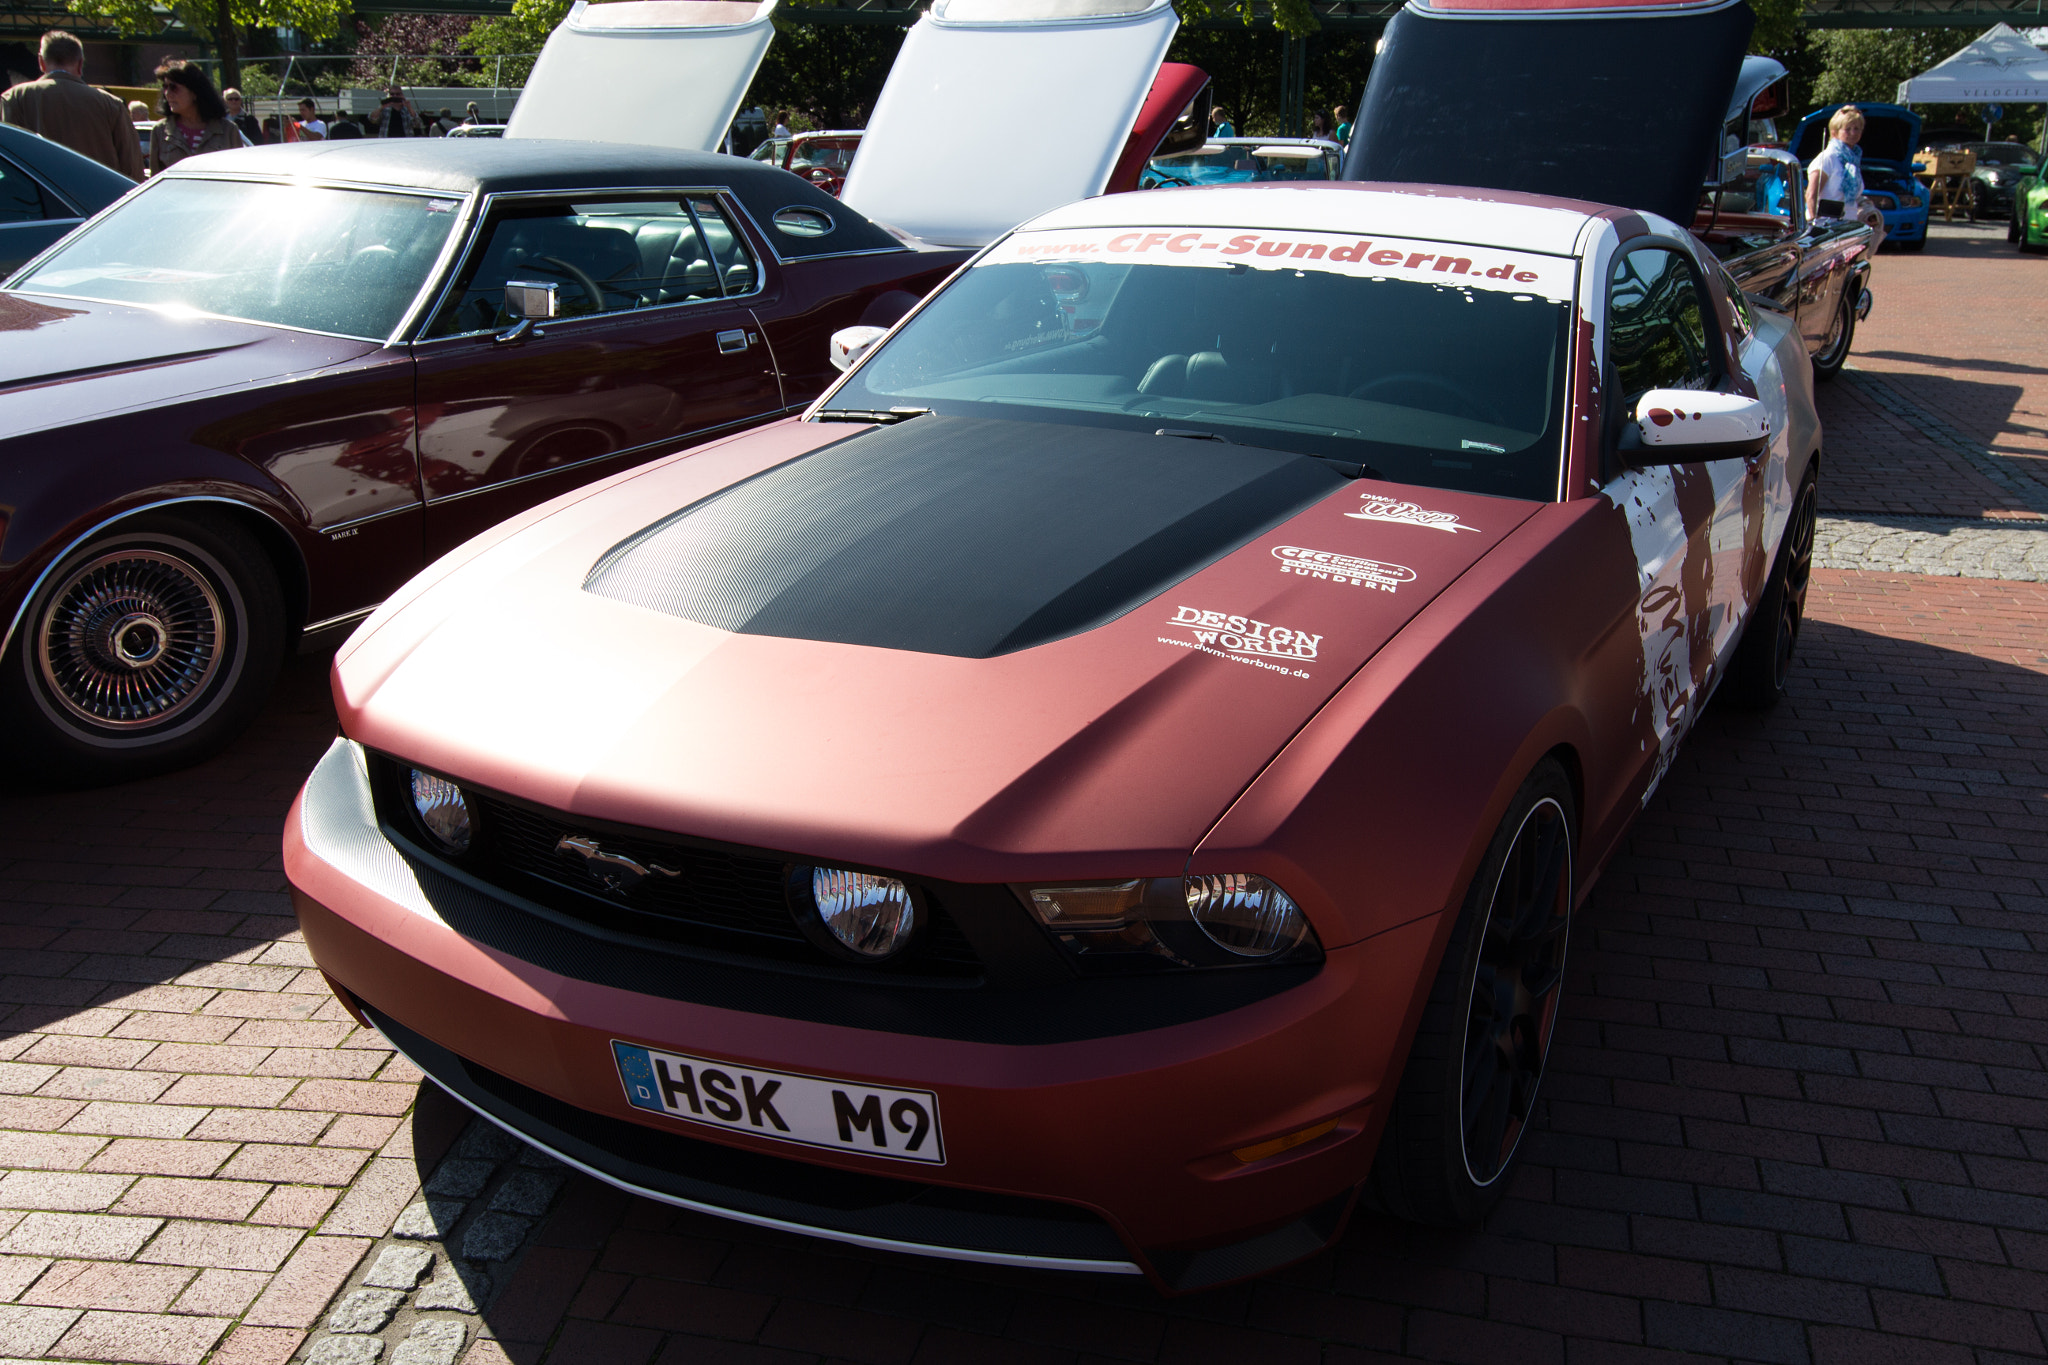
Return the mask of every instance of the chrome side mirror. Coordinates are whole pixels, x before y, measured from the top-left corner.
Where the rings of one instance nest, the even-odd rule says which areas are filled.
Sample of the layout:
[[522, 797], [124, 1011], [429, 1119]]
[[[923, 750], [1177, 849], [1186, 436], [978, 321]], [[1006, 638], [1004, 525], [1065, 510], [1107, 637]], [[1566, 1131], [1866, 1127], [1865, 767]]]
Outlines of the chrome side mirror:
[[1639, 397], [1621, 443], [1625, 459], [1639, 467], [1681, 464], [1736, 458], [1753, 460], [1768, 451], [1769, 435], [1765, 406], [1761, 399], [1735, 394], [1689, 390], [1649, 390]]
[[854, 326], [836, 330], [829, 339], [831, 362], [839, 371], [848, 371], [889, 329], [876, 326]]
[[503, 288], [504, 308], [516, 321], [514, 326], [493, 338], [498, 343], [512, 343], [531, 337], [538, 338], [545, 335], [536, 324], [559, 316], [560, 286], [556, 282], [507, 280]]

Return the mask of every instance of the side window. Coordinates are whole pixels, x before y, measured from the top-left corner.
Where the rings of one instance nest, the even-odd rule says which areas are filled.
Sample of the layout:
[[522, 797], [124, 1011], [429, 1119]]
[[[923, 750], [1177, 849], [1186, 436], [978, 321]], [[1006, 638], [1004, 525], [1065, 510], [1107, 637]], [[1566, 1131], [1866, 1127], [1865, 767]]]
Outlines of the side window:
[[1717, 281], [1728, 299], [1735, 321], [1735, 328], [1741, 337], [1747, 338], [1755, 334], [1756, 320], [1747, 296], [1731, 275], [1724, 268], [1717, 270]]
[[1677, 251], [1655, 247], [1632, 250], [1617, 258], [1610, 279], [1608, 306], [1608, 352], [1619, 378], [1620, 391], [1629, 398], [1653, 388], [1709, 389], [1715, 381], [1714, 364], [1708, 342], [1707, 311], [1693, 270]]
[[19, 168], [4, 160], [0, 160], [0, 223], [40, 221], [48, 217], [64, 216], [55, 211], [55, 206], [46, 204], [44, 195], [35, 181]]
[[733, 230], [715, 197], [695, 195], [627, 200], [582, 201], [565, 199], [521, 200], [495, 208], [479, 230], [478, 244], [426, 336], [439, 337], [500, 330], [513, 322], [504, 305], [504, 287], [509, 280], [553, 282], [559, 286], [559, 317], [578, 318], [727, 297], [753, 291], [758, 271], [751, 253]]

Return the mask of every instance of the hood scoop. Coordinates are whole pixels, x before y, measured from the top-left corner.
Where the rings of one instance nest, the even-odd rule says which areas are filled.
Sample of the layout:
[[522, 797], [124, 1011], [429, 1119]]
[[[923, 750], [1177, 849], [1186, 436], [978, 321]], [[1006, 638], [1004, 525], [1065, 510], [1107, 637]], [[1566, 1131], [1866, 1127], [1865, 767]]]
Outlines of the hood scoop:
[[594, 594], [728, 631], [974, 658], [1009, 654], [1099, 626], [1147, 601], [1349, 482], [1325, 463], [1297, 454], [1060, 423], [932, 415], [864, 432], [776, 467], [664, 518], [605, 553], [582, 585]]

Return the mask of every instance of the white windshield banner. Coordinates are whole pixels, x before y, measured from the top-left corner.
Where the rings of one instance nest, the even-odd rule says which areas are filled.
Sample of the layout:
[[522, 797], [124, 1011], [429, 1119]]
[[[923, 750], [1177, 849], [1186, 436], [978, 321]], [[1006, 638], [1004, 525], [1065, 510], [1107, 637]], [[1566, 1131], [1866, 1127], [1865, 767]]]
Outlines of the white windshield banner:
[[1108, 263], [1308, 270], [1359, 277], [1409, 280], [1537, 296], [1553, 301], [1568, 301], [1574, 287], [1575, 261], [1571, 258], [1410, 239], [1268, 229], [1180, 228], [1067, 229], [1016, 233], [988, 252], [982, 264], [1094, 259]]

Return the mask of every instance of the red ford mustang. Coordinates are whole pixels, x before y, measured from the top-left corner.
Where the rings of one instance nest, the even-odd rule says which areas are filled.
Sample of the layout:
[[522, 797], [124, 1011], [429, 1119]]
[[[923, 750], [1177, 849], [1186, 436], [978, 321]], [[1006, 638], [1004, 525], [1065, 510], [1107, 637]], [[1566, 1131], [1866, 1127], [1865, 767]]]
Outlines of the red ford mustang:
[[1410, 1217], [1469, 1221], [1502, 1191], [1545, 1065], [1572, 914], [1716, 688], [1768, 705], [1784, 687], [1807, 584], [1820, 438], [1802, 340], [1781, 316], [1753, 310], [1694, 237], [1665, 218], [1583, 202], [1436, 188], [1338, 184], [1182, 190], [1087, 200], [1007, 236], [871, 348], [806, 415], [629, 472], [518, 517], [446, 557], [387, 602], [340, 653], [334, 679], [342, 730], [288, 819], [285, 854], [308, 944], [346, 1003], [476, 1111], [605, 1180], [674, 1204], [845, 1241], [990, 1262], [1136, 1273], [1179, 1292], [1254, 1274], [1324, 1247], [1364, 1181]]

